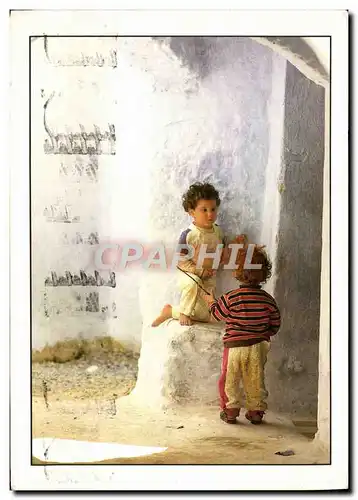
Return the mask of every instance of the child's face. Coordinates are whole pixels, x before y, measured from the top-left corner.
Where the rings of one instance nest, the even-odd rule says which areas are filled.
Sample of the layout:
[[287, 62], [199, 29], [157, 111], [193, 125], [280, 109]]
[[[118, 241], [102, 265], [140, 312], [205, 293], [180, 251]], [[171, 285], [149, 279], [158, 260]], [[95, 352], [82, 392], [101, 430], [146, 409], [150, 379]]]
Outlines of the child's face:
[[207, 229], [211, 229], [217, 217], [217, 211], [216, 200], [208, 200], [202, 199], [197, 202], [196, 208], [194, 210], [190, 210], [189, 213], [193, 219], [193, 222], [199, 227]]

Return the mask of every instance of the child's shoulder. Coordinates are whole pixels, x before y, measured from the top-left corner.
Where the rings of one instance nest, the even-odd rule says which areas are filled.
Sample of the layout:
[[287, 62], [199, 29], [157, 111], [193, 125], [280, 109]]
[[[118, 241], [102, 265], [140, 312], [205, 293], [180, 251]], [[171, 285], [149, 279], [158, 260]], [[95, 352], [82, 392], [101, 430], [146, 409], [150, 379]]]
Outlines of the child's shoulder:
[[[247, 295], [248, 293], [251, 294], [253, 293], [252, 289], [244, 286], [240, 286], [240, 287], [233, 289], [226, 293], [226, 295], [230, 298], [238, 298], [238, 297]], [[260, 288], [255, 289], [256, 294], [257, 292], [262, 296], [266, 298], [272, 298], [270, 294], [264, 290]]]
[[266, 300], [268, 300], [273, 303], [272, 304], [276, 305], [276, 301], [274, 297], [269, 293], [265, 290], [263, 288], [262, 291], [264, 293]]
[[224, 239], [224, 232], [220, 225], [219, 225], [215, 223], [214, 223], [213, 227], [216, 234], [222, 239]]
[[190, 226], [184, 230], [180, 233], [179, 242], [180, 243], [182, 244], [186, 244], [188, 235], [192, 231], [192, 227]]
[[192, 230], [191, 226], [187, 227], [186, 229], [182, 230], [180, 234], [185, 234], [183, 233], [187, 234]]
[[232, 299], [236, 297], [239, 297], [241, 291], [240, 288], [236, 288], [226, 292], [225, 296], [226, 295], [229, 299]]

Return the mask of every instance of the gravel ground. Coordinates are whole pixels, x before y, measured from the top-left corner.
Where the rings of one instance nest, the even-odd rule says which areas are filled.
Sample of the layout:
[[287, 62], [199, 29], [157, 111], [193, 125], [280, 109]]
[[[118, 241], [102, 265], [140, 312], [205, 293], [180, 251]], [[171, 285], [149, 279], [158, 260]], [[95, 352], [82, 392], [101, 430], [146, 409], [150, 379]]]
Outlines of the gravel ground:
[[101, 353], [100, 354], [82, 358], [64, 363], [48, 362], [32, 363], [32, 394], [34, 398], [41, 397], [52, 400], [83, 399], [102, 399], [115, 398], [129, 393], [135, 385], [138, 366], [138, 355], [131, 353], [117, 353], [113, 354]]

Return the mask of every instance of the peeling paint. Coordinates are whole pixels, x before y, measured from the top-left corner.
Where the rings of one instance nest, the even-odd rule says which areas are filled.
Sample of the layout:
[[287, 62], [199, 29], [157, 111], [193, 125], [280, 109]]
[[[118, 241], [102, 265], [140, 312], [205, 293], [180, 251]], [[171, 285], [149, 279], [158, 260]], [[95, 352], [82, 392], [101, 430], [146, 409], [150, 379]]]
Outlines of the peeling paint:
[[116, 143], [115, 124], [108, 124], [108, 130], [110, 131], [101, 132], [100, 127], [94, 124], [94, 132], [87, 132], [84, 126], [81, 124], [79, 125], [81, 132], [73, 133], [59, 133], [55, 135], [51, 132], [49, 128], [45, 129], [50, 138], [50, 140], [46, 138], [44, 142], [44, 154], [75, 155], [116, 155]]
[[85, 160], [79, 156], [77, 156], [75, 161], [70, 163], [61, 162], [59, 172], [61, 177], [65, 178], [69, 181], [77, 182], [78, 183], [87, 180], [91, 182], [98, 182], [98, 160], [97, 156], [89, 155], [89, 160]]
[[84, 309], [88, 312], [99, 312], [99, 296], [98, 292], [92, 292], [94, 293], [90, 293], [86, 298], [86, 309]]
[[81, 220], [79, 215], [73, 216], [71, 213], [72, 210], [70, 205], [66, 204], [63, 205], [58, 203], [56, 204], [52, 204], [44, 208], [43, 214], [46, 218], [46, 222], [65, 223], [79, 223]]
[[91, 232], [86, 236], [85, 235], [85, 234], [77, 231], [74, 236], [70, 239], [67, 233], [63, 233], [61, 239], [62, 244], [67, 245], [82, 245], [80, 244], [89, 245], [98, 245], [99, 243], [99, 235], [97, 231]]
[[[68, 45], [68, 41], [65, 37], [60, 40], [56, 37], [43, 36], [44, 48], [45, 55], [49, 64], [56, 67], [89, 67], [105, 67], [116, 68], [118, 63], [117, 58], [117, 50], [114, 48], [109, 48], [106, 53], [101, 53], [98, 49], [92, 53], [88, 53], [88, 44], [84, 39], [82, 49], [78, 54], [73, 53], [73, 44], [70, 45], [71, 50], [68, 52], [65, 47], [61, 49], [62, 54], [60, 57], [57, 50], [54, 55], [50, 48], [58, 48], [59, 43], [62, 45]], [[106, 40], [106, 38], [102, 36], [102, 40]]]
[[60, 276], [58, 277], [56, 271], [50, 271], [51, 278], [47, 277], [44, 282], [45, 286], [54, 286], [52, 287], [63, 286], [108, 286], [114, 288], [116, 287], [116, 277], [114, 272], [110, 272], [109, 275], [108, 282], [103, 278], [97, 270], [94, 271], [94, 275], [87, 274], [82, 270], [80, 270], [79, 275], [74, 274], [73, 276], [70, 271], [65, 271], [65, 275]]

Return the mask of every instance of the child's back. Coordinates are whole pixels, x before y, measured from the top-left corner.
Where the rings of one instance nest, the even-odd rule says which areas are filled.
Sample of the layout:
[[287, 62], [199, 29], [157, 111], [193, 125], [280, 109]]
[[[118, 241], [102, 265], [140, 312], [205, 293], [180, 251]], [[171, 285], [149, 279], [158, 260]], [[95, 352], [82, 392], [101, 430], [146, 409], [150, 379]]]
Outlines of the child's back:
[[225, 347], [235, 347], [239, 346], [252, 345], [263, 340], [269, 341], [271, 336], [278, 332], [280, 325], [280, 315], [275, 299], [258, 285], [243, 284], [238, 288], [229, 292], [218, 299], [216, 303], [211, 307], [211, 312], [214, 318], [220, 321], [225, 321], [226, 325], [226, 331], [223, 339]]

